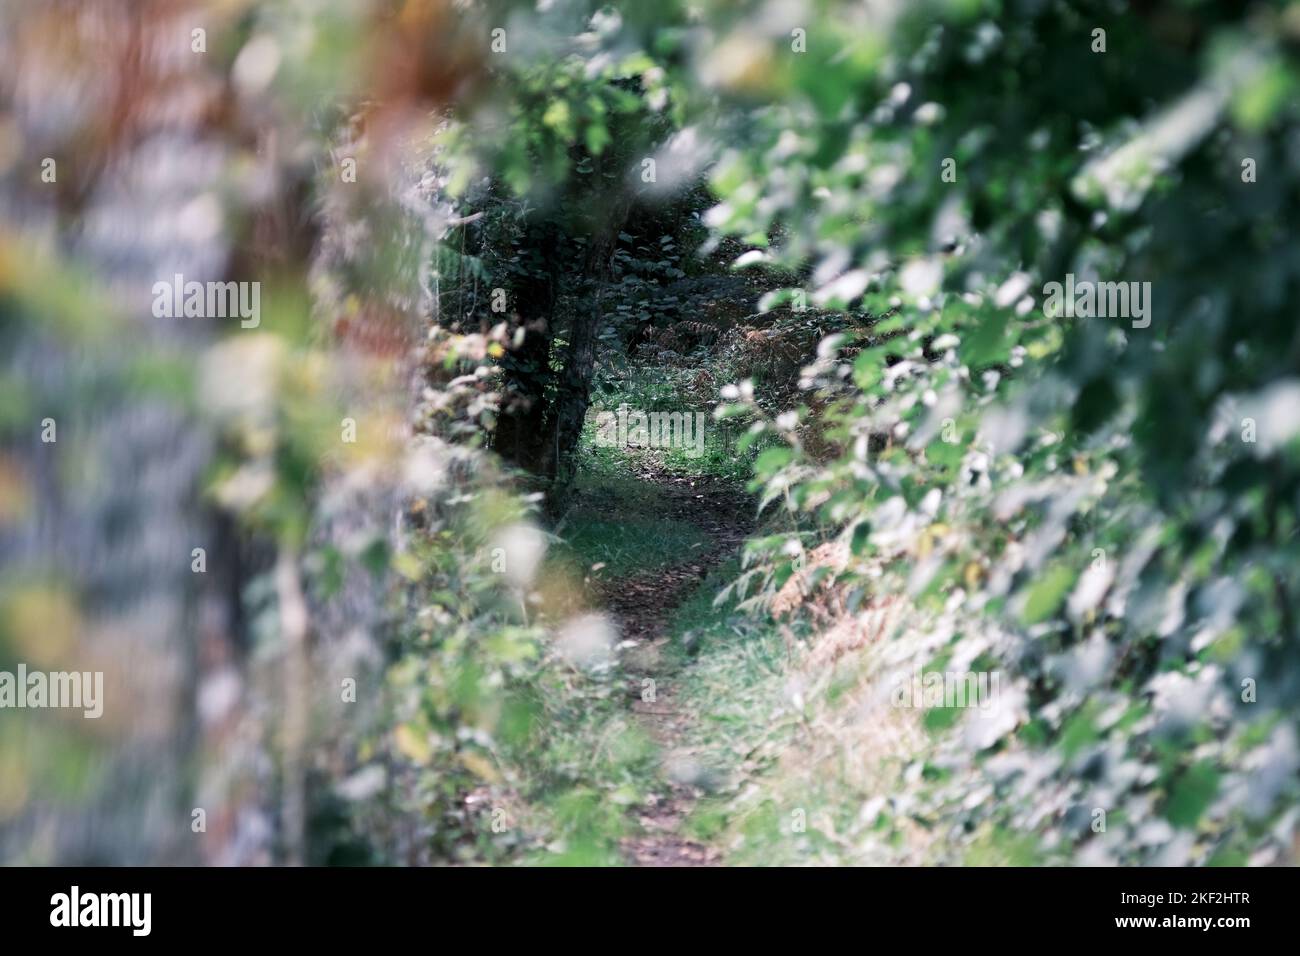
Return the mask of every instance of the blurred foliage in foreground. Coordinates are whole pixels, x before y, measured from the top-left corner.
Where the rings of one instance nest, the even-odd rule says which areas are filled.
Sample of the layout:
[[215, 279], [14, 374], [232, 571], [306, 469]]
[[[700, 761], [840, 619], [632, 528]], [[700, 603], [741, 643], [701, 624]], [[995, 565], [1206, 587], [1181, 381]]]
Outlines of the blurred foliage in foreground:
[[[0, 725], [0, 853], [17, 861], [412, 862], [491, 858], [607, 863], [651, 761], [608, 676], [609, 626], [584, 610], [572, 575], [544, 562], [538, 503], [502, 473], [497, 451], [549, 479], [555, 505], [589, 398], [596, 343], [629, 345], [692, 311], [648, 290], [700, 278], [675, 250], [680, 242], [792, 286], [754, 304], [759, 313], [808, 304], [837, 318], [797, 382], [734, 382], [721, 415], [751, 424], [759, 493], [774, 514], [729, 593], [760, 630], [751, 656], [769, 661], [773, 613], [809, 644], [792, 700], [803, 716], [824, 707], [858, 732], [814, 742], [843, 780], [792, 763], [733, 809], [739, 855], [773, 834], [808, 778], [823, 780], [832, 812], [755, 862], [820, 858], [982, 862], [1263, 863], [1295, 860], [1300, 353], [1296, 248], [1300, 4], [966, 0], [661, 4], [378, 2], [121, 3], [6, 6], [0, 33], [0, 331], [4, 346], [0, 459], [0, 664], [106, 670], [110, 699], [102, 724], [6, 712]], [[1012, 687], [990, 715], [926, 715], [927, 732], [864, 751], [886, 674], [913, 665], [1005, 671]], [[173, 277], [261, 282], [262, 323], [153, 318], [152, 284]], [[1070, 273], [1085, 281], [1151, 282], [1149, 325], [1046, 313], [1040, 290]], [[840, 659], [872, 636], [877, 667], [846, 676]], [[902, 768], [887, 792], [871, 793], [870, 762]], [[39, 442], [44, 418], [58, 422], [58, 442]]]
[[[973, 717], [928, 750], [915, 778], [861, 826], [901, 827], [904, 816], [927, 820], [941, 860], [992, 845], [995, 858], [1135, 863], [1263, 863], [1295, 859], [1296, 697], [1300, 675], [1296, 522], [1300, 493], [1300, 331], [1294, 318], [1300, 266], [1289, 234], [1297, 213], [1300, 8], [1293, 4], [1159, 4], [1124, 10], [1109, 4], [900, 4], [884, 33], [844, 16], [814, 22], [808, 32], [838, 51], [817, 73], [762, 71], [745, 90], [774, 104], [745, 114], [713, 177], [722, 201], [709, 217], [714, 226], [758, 239], [783, 222], [791, 237], [771, 254], [816, 261], [814, 303], [857, 307], [876, 318], [866, 332], [829, 339], [801, 379], [808, 396], [797, 421], [763, 413], [761, 397], [742, 392], [729, 412], [757, 412], [756, 431], [776, 428], [789, 443], [758, 460], [763, 497], [794, 515], [800, 532], [755, 542], [746, 583], [782, 588], [792, 574], [833, 576], [863, 608], [901, 592], [923, 613], [920, 657], [951, 661], [958, 671], [1005, 668], [1016, 686], [987, 717]], [[1072, 319], [1049, 311], [1038, 291], [1071, 273], [1083, 280], [1151, 282], [1149, 327], [1123, 317]]]

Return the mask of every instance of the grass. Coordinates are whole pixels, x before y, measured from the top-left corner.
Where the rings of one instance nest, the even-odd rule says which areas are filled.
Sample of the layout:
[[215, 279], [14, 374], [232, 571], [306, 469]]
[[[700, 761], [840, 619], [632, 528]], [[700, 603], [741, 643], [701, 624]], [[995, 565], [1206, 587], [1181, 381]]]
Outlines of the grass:
[[602, 576], [620, 578], [669, 566], [676, 563], [707, 542], [707, 535], [687, 522], [661, 519], [655, 522], [641, 521], [630, 515], [627, 519], [581, 515], [570, 521], [564, 537], [564, 543], [557, 547], [557, 555], [566, 556], [575, 562], [588, 568], [602, 563]]
[[[713, 477], [741, 484], [752, 476], [755, 454], [752, 450], [742, 453], [735, 449], [732, 434], [720, 432], [723, 426], [717, 425], [711, 428], [706, 424], [706, 439], [702, 452], [675, 447], [657, 448], [628, 448], [588, 446], [581, 452], [590, 462], [588, 466], [591, 470], [612, 471], [626, 470], [630, 466], [672, 476], [690, 478]], [[589, 423], [587, 427], [594, 437], [594, 423]]]
[[[529, 746], [529, 775], [520, 794], [527, 829], [541, 841], [524, 854], [523, 862], [550, 865], [615, 865], [622, 861], [619, 841], [633, 831], [627, 809], [644, 801], [657, 779], [658, 749], [628, 708], [624, 676], [617, 671], [599, 676], [577, 673], [560, 666], [545, 669], [533, 692], [539, 716]], [[593, 565], [603, 564], [599, 575], [606, 581], [630, 578], [681, 562], [708, 542], [708, 535], [690, 523], [665, 516], [666, 498], [652, 483], [632, 477], [626, 470], [582, 471], [576, 479], [574, 505], [556, 529], [558, 541], [546, 558], [555, 573], [584, 576]]]
[[[698, 369], [632, 365], [625, 369], [617, 380], [603, 379], [588, 416], [580, 444], [580, 468], [594, 474], [624, 474], [639, 467], [681, 477], [717, 477], [740, 483], [750, 478], [755, 451], [737, 452], [736, 443], [743, 429], [732, 422], [714, 420], [712, 411], [719, 397], [711, 390], [706, 395], [692, 383], [692, 376], [700, 373]], [[704, 439], [701, 447], [697, 439], [688, 444], [665, 442], [666, 447], [628, 447], [624, 445], [602, 445], [597, 443], [597, 418], [602, 411], [616, 414], [623, 405], [641, 412], [680, 412], [693, 416], [702, 413]], [[657, 440], [633, 444], [658, 445]]]
[[[592, 413], [585, 424], [579, 451], [579, 468], [591, 475], [621, 475], [637, 469], [679, 477], [714, 477], [740, 483], [752, 476], [753, 452], [739, 453], [734, 444], [738, 435], [733, 425], [714, 421], [710, 413], [704, 421], [704, 446], [679, 447], [670, 443], [665, 447], [610, 446], [596, 443], [598, 431], [596, 413]], [[671, 410], [674, 406], [643, 403], [632, 406], [650, 411]]]
[[[762, 614], [737, 610], [735, 599], [715, 604], [715, 596], [742, 571], [737, 558], [713, 569], [672, 613], [662, 662], [664, 678], [674, 681], [675, 707], [694, 715], [673, 747], [685, 748], [706, 768], [709, 787], [685, 821], [683, 835], [720, 847], [726, 863], [764, 865], [841, 864], [917, 862], [927, 839], [911, 821], [896, 816], [886, 798], [898, 789], [904, 761], [922, 754], [926, 734], [918, 724], [910, 738], [905, 723], [919, 716], [889, 708], [885, 713], [863, 709], [880, 677], [879, 663], [869, 651], [817, 668], [809, 667], [800, 651], [807, 630], [783, 625]], [[544, 689], [545, 729], [538, 758], [544, 765], [544, 802], [550, 829], [560, 834], [537, 859], [542, 863], [587, 864], [620, 862], [618, 841], [633, 829], [627, 811], [659, 786], [657, 749], [630, 712], [616, 676], [600, 684], [573, 682]], [[623, 449], [589, 448], [575, 486], [574, 506], [557, 530], [562, 541], [550, 559], [586, 569], [603, 562], [602, 578], [614, 582], [675, 564], [707, 542], [709, 536], [691, 524], [666, 515], [667, 497], [654, 483], [633, 477], [632, 469], [646, 462]], [[992, 833], [981, 857], [991, 860], [1021, 859], [1027, 852]]]
[[[705, 768], [709, 786], [684, 823], [684, 835], [721, 848], [726, 863], [761, 865], [845, 864], [919, 862], [930, 838], [910, 820], [896, 816], [887, 796], [899, 790], [904, 763], [925, 753], [927, 735], [917, 713], [867, 707], [881, 680], [880, 663], [869, 650], [813, 667], [802, 652], [812, 626], [782, 624], [759, 612], [737, 610], [735, 599], [715, 604], [714, 597], [741, 572], [738, 558], [714, 568], [669, 617], [669, 643], [661, 660], [665, 678], [674, 681], [675, 706], [693, 715], [673, 749], [684, 748]], [[575, 506], [559, 532], [565, 542], [556, 557], [585, 567], [604, 562], [603, 576], [616, 580], [675, 564], [708, 539], [698, 528], [665, 514], [665, 495], [652, 483], [631, 477], [632, 468], [647, 466], [643, 452], [588, 447]], [[626, 807], [657, 786], [654, 745], [639, 751], [633, 742], [620, 749], [625, 757], [583, 767], [582, 759], [600, 752], [601, 731], [635, 740], [636, 729], [622, 705], [599, 703], [585, 713], [564, 716], [553, 733], [569, 737], [560, 750], [574, 764], [566, 772], [588, 774], [584, 788], [601, 794], [607, 803]], [[989, 859], [1020, 859], [1025, 851], [992, 834], [983, 855]], [[578, 858], [591, 859], [591, 829], [575, 836]], [[599, 815], [614, 832], [622, 832], [627, 814]]]
[[[921, 863], [930, 838], [911, 821], [896, 815], [888, 797], [901, 790], [900, 776], [908, 762], [924, 756], [926, 744], [918, 713], [871, 706], [881, 685], [881, 664], [871, 649], [812, 667], [802, 650], [813, 629], [737, 611], [732, 601], [715, 607], [711, 598], [740, 571], [737, 561], [719, 567], [678, 611], [672, 622], [673, 644], [679, 663], [679, 705], [697, 714], [687, 743], [722, 783], [695, 806], [685, 825], [690, 835], [722, 848], [726, 863], [744, 865], [845, 865]], [[986, 855], [990, 859], [1020, 859], [1025, 848], [1009, 847], [994, 835]], [[815, 641], [834, 640], [823, 633]]]
[[739, 561], [734, 559], [714, 570], [676, 613], [671, 622], [672, 658], [679, 675], [679, 705], [698, 714], [687, 743], [700, 754], [720, 786], [696, 805], [686, 823], [688, 834], [703, 841], [733, 843], [741, 826], [780, 840], [781, 833], [777, 818], [769, 812], [766, 823], [743, 811], [738, 799], [746, 788], [773, 766], [772, 755], [797, 734], [802, 717], [790, 703], [785, 692], [787, 656], [784, 641], [771, 621], [753, 618], [737, 611], [734, 600], [715, 605], [714, 596], [740, 572]]
[[667, 567], [682, 561], [708, 542], [708, 535], [689, 522], [665, 516], [666, 502], [664, 496], [653, 484], [631, 477], [625, 472], [589, 470], [580, 473], [574, 484], [575, 504], [556, 529], [561, 541], [554, 550], [554, 557], [581, 568], [584, 573], [594, 565], [603, 564], [601, 572], [603, 578], [623, 578]]
[[633, 719], [622, 700], [620, 683], [613, 674], [603, 679], [575, 678], [556, 673], [541, 690], [548, 700], [533, 744], [535, 765], [525, 797], [535, 808], [538, 831], [549, 834], [550, 840], [527, 857], [526, 862], [550, 865], [614, 865], [620, 862], [619, 841], [630, 832], [626, 809], [642, 800], [647, 781], [652, 779], [658, 758], [655, 746]]
[[[901, 777], [908, 765], [924, 766], [930, 740], [948, 734], [953, 715], [941, 710], [926, 714], [877, 705], [883, 670], [875, 649], [816, 659], [833, 635], [813, 636], [811, 624], [782, 624], [759, 612], [737, 610], [735, 599], [715, 604], [715, 596], [741, 572], [738, 558], [714, 568], [672, 613], [661, 664], [664, 678], [674, 682], [675, 707], [692, 715], [672, 748], [687, 750], [706, 770], [708, 792], [692, 807], [682, 834], [720, 848], [726, 863], [760, 865], [925, 863], [935, 840], [926, 828], [899, 811], [889, 798], [906, 790]], [[555, 834], [533, 862], [591, 865], [621, 863], [619, 840], [636, 830], [627, 812], [660, 787], [659, 751], [627, 706], [626, 688], [617, 673], [600, 679], [557, 672], [539, 689], [544, 717], [534, 762], [540, 768], [528, 798], [541, 806], [542, 831]], [[556, 531], [561, 540], [548, 559], [584, 576], [598, 563], [606, 585], [685, 561], [710, 539], [699, 527], [671, 516], [669, 495], [635, 473], [665, 471], [659, 452], [593, 447], [587, 443], [571, 508]], [[1029, 859], [1033, 845], [992, 831], [977, 846], [974, 857], [991, 863]], [[805, 638], [819, 650], [805, 655]]]

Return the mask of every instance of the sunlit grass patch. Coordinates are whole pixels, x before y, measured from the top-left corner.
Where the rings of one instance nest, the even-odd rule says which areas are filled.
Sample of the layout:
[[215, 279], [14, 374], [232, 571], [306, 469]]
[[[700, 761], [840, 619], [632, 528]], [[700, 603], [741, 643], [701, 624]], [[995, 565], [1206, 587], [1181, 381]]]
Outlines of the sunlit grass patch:
[[714, 770], [721, 786], [697, 804], [685, 826], [692, 835], [720, 847], [727, 863], [745, 865], [875, 864], [922, 862], [932, 836], [914, 821], [897, 815], [888, 797], [901, 789], [901, 776], [908, 763], [925, 755], [927, 744], [920, 713], [881, 705], [883, 665], [871, 649], [835, 658], [819, 652], [835, 635], [815, 631], [800, 617], [784, 622], [737, 612], [730, 602], [715, 607], [711, 597], [740, 570], [736, 561], [720, 569], [679, 610], [673, 622], [674, 643], [682, 662], [679, 703], [698, 714], [689, 743]]
[[[657, 434], [647, 440], [633, 434], [628, 442], [618, 441], [612, 444], [600, 437], [599, 411], [589, 413], [581, 438], [578, 452], [579, 468], [590, 473], [612, 475], [651, 472], [684, 477], [715, 477], [740, 482], [751, 478], [754, 450], [741, 451], [736, 447], [740, 432], [732, 423], [718, 421], [713, 418], [711, 406], [682, 411], [679, 404], [643, 397], [622, 403], [647, 412], [679, 412], [684, 415], [702, 413], [702, 439], [692, 431], [693, 442], [662, 441]], [[616, 439], [624, 438], [616, 427], [611, 434]], [[615, 405], [605, 411], [616, 415], [619, 406]]]

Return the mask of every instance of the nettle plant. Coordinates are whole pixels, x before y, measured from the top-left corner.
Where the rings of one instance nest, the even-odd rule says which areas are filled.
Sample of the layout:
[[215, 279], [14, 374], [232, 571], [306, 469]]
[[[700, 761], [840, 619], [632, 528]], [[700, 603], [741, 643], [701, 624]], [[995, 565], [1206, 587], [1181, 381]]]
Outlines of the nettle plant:
[[[758, 457], [756, 483], [766, 504], [785, 512], [790, 531], [753, 542], [741, 588], [777, 589], [819, 540], [839, 538], [857, 559], [841, 580], [865, 597], [887, 586], [854, 574], [873, 563], [934, 613], [962, 610], [971, 624], [957, 643], [980, 631], [1024, 691], [1023, 706], [996, 739], [934, 757], [942, 771], [927, 775], [932, 800], [959, 802], [978, 787], [991, 795], [957, 814], [965, 829], [1031, 834], [1032, 854], [1081, 853], [1096, 861], [1188, 863], [1277, 859], [1290, 840], [1298, 752], [1293, 697], [1300, 679], [1295, 612], [1296, 512], [1300, 491], [1299, 337], [1290, 310], [1300, 269], [1279, 241], [1296, 211], [1296, 166], [1280, 159], [1297, 131], [1295, 32], [1270, 8], [1249, 21], [1229, 7], [1152, 16], [1100, 4], [1017, 7], [920, 3], [901, 12], [886, 31], [853, 31], [852, 17], [806, 23], [809, 50], [825, 49], [819, 72], [800, 62], [734, 81], [732, 92], [782, 104], [753, 112], [713, 176], [721, 202], [708, 218], [715, 227], [759, 245], [781, 223], [787, 238], [763, 256], [814, 265], [810, 302], [857, 309], [868, 328], [828, 339], [800, 382], [808, 400], [778, 416], [763, 415], [742, 383], [719, 413], [755, 415], [752, 431], [787, 439]], [[1044, 307], [1045, 286], [1070, 274], [1096, 282], [1150, 282], [1149, 327], [1122, 316], [1073, 320]], [[781, 57], [783, 39], [736, 30], [755, 56]], [[1271, 182], [1245, 175], [1242, 156], [1272, 156]], [[1112, 27], [1106, 53], [1090, 48], [1092, 27]], [[1090, 827], [1086, 807], [1108, 810], [1108, 830]], [[988, 109], [1014, 97], [1015, 110]]]

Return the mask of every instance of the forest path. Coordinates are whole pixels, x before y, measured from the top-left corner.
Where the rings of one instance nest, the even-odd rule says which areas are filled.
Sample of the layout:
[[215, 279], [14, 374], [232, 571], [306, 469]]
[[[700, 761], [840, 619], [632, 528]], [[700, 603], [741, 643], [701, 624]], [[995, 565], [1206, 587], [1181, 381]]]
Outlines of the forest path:
[[698, 715], [685, 705], [677, 691], [682, 673], [691, 666], [689, 655], [672, 646], [671, 622], [675, 611], [698, 590], [710, 571], [736, 554], [753, 526], [753, 502], [732, 483], [707, 476], [685, 477], [662, 473], [642, 463], [634, 473], [638, 480], [654, 484], [665, 506], [665, 517], [692, 524], [706, 535], [706, 543], [682, 562], [610, 581], [600, 589], [599, 599], [618, 625], [623, 640], [636, 642], [623, 655], [631, 711], [660, 751], [660, 769], [649, 799], [631, 812], [642, 833], [623, 840], [623, 851], [630, 866], [705, 866], [719, 863], [719, 851], [684, 834], [684, 822], [708, 784], [708, 768], [687, 742]]

